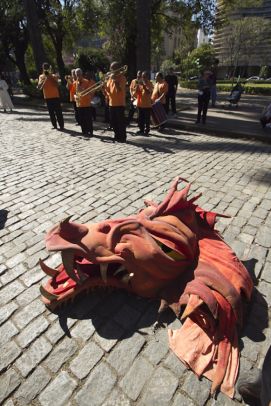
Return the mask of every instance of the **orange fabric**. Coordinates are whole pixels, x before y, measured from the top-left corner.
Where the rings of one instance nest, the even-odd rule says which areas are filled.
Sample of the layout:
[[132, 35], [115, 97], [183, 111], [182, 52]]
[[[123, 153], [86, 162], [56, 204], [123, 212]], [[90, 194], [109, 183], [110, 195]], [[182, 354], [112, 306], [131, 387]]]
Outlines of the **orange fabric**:
[[69, 89], [70, 101], [71, 102], [75, 100], [74, 97], [74, 96], [76, 92], [76, 82], [74, 81], [71, 83], [69, 83], [68, 88]]
[[[44, 99], [58, 98], [59, 96], [58, 79], [56, 75], [54, 75], [50, 74], [47, 78], [45, 83], [43, 87], [43, 91]], [[39, 76], [39, 83], [43, 81], [45, 77], [45, 75], [43, 74]]]
[[[91, 80], [88, 80], [83, 78], [79, 83], [79, 80], [76, 81], [75, 84], [76, 93], [79, 93], [92, 86], [95, 85], [95, 81]], [[76, 99], [76, 103], [77, 107], [89, 107], [94, 96], [94, 93], [90, 93], [86, 95], [78, 98]]]
[[[166, 81], [164, 80], [160, 83], [157, 82], [154, 87], [151, 99], [154, 103], [157, 99], [159, 99], [162, 94], [165, 94], [168, 92], [168, 85]], [[166, 99], [165, 95], [160, 100], [162, 104], [164, 104], [166, 103]]]
[[[115, 79], [109, 79], [106, 84], [105, 89], [106, 92], [108, 96], [109, 102], [109, 106], [115, 107], [120, 106], [125, 106], [126, 86], [126, 79], [124, 75], [120, 75]], [[118, 83], [120, 88], [119, 90], [116, 84], [117, 83]]]
[[151, 98], [153, 89], [153, 86], [151, 82], [147, 80], [145, 85], [140, 85], [138, 86], [137, 95], [137, 107], [144, 108], [151, 108], [152, 102]]

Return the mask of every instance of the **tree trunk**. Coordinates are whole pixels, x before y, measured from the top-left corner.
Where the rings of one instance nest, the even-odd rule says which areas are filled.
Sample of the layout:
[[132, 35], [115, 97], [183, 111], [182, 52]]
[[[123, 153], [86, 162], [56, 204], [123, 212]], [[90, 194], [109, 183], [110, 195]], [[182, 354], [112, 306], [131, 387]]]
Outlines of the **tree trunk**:
[[146, 70], [150, 72], [151, 64], [151, 0], [137, 0], [136, 3], [137, 28], [136, 54], [137, 64], [137, 70], [142, 70], [140, 71]]
[[32, 46], [35, 63], [37, 72], [40, 72], [42, 65], [46, 60], [46, 56], [43, 44], [38, 14], [34, 0], [24, 0], [24, 5], [28, 22], [27, 26], [29, 31], [30, 41]]
[[60, 42], [58, 41], [54, 43], [56, 54], [56, 60], [58, 67], [59, 73], [61, 80], [62, 84], [65, 84], [65, 66], [62, 55], [62, 42]]

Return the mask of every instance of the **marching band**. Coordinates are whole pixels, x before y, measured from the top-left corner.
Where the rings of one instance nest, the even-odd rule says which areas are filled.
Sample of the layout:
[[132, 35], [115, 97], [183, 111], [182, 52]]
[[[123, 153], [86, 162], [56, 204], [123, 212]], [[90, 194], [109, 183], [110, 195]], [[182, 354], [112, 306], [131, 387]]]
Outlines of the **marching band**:
[[[136, 134], [148, 136], [150, 129], [150, 122], [152, 117], [153, 126], [161, 130], [167, 120], [166, 111], [166, 97], [168, 90], [168, 86], [161, 73], [157, 72], [155, 85], [152, 84], [146, 71], [142, 72], [138, 70], [136, 79], [131, 81], [130, 88], [131, 104], [127, 122], [125, 117], [126, 95], [126, 88], [127, 80], [125, 75], [128, 69], [127, 65], [122, 66], [117, 62], [112, 62], [110, 66], [110, 71], [104, 75], [97, 83], [89, 77], [84, 77], [81, 68], [71, 70], [71, 75], [65, 76], [66, 83], [66, 87], [69, 92], [70, 101], [73, 105], [76, 124], [81, 126], [82, 134], [89, 137], [93, 136], [93, 109], [95, 93], [101, 91], [104, 97], [109, 113], [110, 128], [114, 131], [114, 142], [126, 143], [126, 125], [129, 124], [136, 109], [138, 113], [138, 124], [139, 130]], [[44, 98], [47, 104], [49, 115], [53, 128], [57, 130], [57, 122], [61, 131], [64, 130], [64, 121], [60, 101], [58, 82], [59, 76], [52, 73], [52, 70], [48, 63], [44, 63], [42, 67], [43, 71], [39, 78], [37, 88], [43, 91]]]

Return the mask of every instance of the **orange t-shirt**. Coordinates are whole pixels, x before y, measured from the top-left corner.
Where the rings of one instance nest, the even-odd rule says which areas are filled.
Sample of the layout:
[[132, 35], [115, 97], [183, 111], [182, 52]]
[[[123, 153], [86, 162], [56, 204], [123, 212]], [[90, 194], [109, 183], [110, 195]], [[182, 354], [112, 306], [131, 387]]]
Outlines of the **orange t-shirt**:
[[68, 88], [69, 89], [70, 101], [71, 102], [75, 100], [74, 97], [76, 90], [76, 81], [71, 82], [73, 83], [69, 83]]
[[44, 74], [41, 74], [39, 77], [39, 81], [38, 83], [42, 82], [44, 79], [46, 77], [46, 82], [45, 83], [42, 90], [43, 90], [44, 99], [59, 98], [58, 78], [56, 75], [51, 75], [53, 74], [48, 75], [47, 78]]
[[[106, 82], [105, 90], [108, 96], [109, 100], [109, 106], [114, 107], [121, 106], [125, 106], [126, 88], [126, 79], [124, 75], [119, 75], [115, 80], [113, 79], [108, 79], [107, 84]], [[119, 85], [120, 89], [117, 88], [116, 81]]]
[[151, 108], [152, 102], [151, 98], [153, 89], [153, 84], [148, 80], [147, 80], [145, 85], [141, 84], [138, 86], [137, 95], [137, 107], [144, 108]]
[[[78, 79], [75, 83], [76, 94], [81, 92], [86, 89], [87, 89], [92, 86], [95, 85], [95, 81], [91, 80], [88, 80], [83, 78], [81, 82], [78, 81]], [[76, 106], [79, 107], [89, 107], [94, 96], [95, 91], [84, 96], [79, 97], [79, 99], [77, 98], [76, 102]]]
[[162, 104], [165, 104], [166, 102], [166, 98], [165, 96], [168, 91], [168, 85], [166, 81], [164, 80], [160, 83], [156, 82], [158, 83], [155, 84], [151, 99], [154, 103], [163, 93], [164, 95], [161, 100], [160, 100]]

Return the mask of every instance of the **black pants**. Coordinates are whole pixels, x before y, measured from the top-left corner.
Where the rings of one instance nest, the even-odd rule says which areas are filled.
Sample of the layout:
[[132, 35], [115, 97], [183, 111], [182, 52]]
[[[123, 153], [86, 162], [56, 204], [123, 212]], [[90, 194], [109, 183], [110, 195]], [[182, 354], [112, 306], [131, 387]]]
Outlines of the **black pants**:
[[210, 93], [209, 89], [208, 91], [205, 90], [202, 95], [198, 95], [198, 107], [197, 122], [201, 122], [200, 121], [202, 117], [202, 122], [205, 123], [206, 121], [206, 119], [208, 108], [210, 97]]
[[167, 93], [166, 98], [166, 102], [165, 107], [167, 115], [169, 112], [169, 104], [171, 104], [171, 109], [173, 114], [176, 114], [176, 96], [175, 94], [171, 95], [173, 94], [168, 95]]
[[78, 114], [78, 109], [76, 105], [76, 102], [74, 101], [72, 101], [73, 106], [74, 110], [75, 119], [78, 125], [79, 123], [80, 125], [79, 112]]
[[53, 127], [57, 128], [57, 121], [61, 129], [64, 128], [64, 122], [60, 100], [59, 98], [49, 98], [51, 99], [46, 99], [47, 106], [51, 121]]
[[96, 108], [92, 106], [91, 105], [91, 109], [93, 121], [96, 121]]
[[127, 125], [129, 125], [133, 119], [134, 114], [136, 110], [136, 107], [134, 105], [132, 99], [130, 102], [130, 106], [128, 114], [127, 123]]
[[115, 107], [110, 106], [109, 108], [110, 114], [110, 123], [113, 129], [115, 135], [114, 139], [119, 142], [126, 142], [126, 133], [125, 116], [124, 112], [125, 110], [124, 106], [113, 106]]
[[82, 131], [83, 134], [87, 134], [91, 136], [93, 135], [92, 113], [90, 105], [89, 107], [78, 107], [78, 109], [80, 124]]
[[139, 128], [141, 132], [149, 133], [150, 129], [150, 124], [151, 108], [140, 108], [139, 106], [138, 110], [139, 114], [138, 121]]

